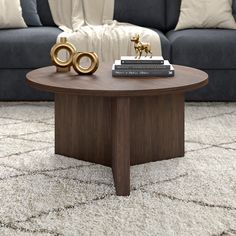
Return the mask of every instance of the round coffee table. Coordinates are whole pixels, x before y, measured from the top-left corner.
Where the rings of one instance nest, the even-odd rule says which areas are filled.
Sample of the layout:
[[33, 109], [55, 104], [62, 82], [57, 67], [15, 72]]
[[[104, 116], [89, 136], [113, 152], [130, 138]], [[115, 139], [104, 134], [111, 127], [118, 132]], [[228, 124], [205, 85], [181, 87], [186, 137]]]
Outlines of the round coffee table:
[[111, 72], [112, 64], [102, 64], [94, 75], [86, 76], [79, 76], [73, 71], [66, 73], [56, 73], [56, 67], [47, 67], [35, 70], [27, 74], [27, 80], [29, 85], [38, 89], [55, 93], [55, 153], [58, 154], [112, 167], [117, 196], [121, 195], [125, 196], [130, 194], [130, 165], [134, 165], [161, 160], [184, 156], [184, 93], [207, 85], [208, 81], [208, 76], [205, 72], [192, 68], [174, 65], [176, 77], [164, 78], [113, 78]]

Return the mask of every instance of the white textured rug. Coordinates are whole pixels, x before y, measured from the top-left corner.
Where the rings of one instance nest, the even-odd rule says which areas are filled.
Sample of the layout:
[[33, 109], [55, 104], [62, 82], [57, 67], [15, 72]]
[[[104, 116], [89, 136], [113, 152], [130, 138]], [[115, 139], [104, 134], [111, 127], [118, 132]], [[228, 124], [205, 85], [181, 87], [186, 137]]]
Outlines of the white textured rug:
[[73, 236], [84, 235], [133, 235], [142, 236], [151, 235], [170, 236], [175, 235], [186, 236], [193, 235], [229, 236], [236, 235], [236, 104], [219, 104], [186, 104], [186, 156], [182, 158], [136, 166], [131, 168], [132, 191], [130, 197], [117, 197], [114, 190], [111, 169], [102, 166], [54, 155], [54, 136], [53, 103], [0, 103], [0, 236], [59, 235]]

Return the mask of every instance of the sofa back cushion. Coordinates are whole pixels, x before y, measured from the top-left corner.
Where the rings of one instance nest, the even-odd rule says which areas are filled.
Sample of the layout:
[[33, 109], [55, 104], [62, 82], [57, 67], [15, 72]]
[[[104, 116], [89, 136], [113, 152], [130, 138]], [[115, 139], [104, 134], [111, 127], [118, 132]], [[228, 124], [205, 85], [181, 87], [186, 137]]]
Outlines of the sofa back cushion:
[[[135, 24], [146, 27], [156, 28], [164, 31], [168, 31], [174, 29], [177, 25], [180, 13], [181, 0], [146, 0], [145, 2], [142, 0], [115, 0], [115, 9], [114, 18], [119, 21], [127, 22]], [[48, 0], [37, 0], [38, 13], [40, 17], [42, 24], [46, 26], [55, 26], [51, 13], [49, 5]], [[236, 0], [233, 0], [233, 13], [236, 21]]]
[[121, 22], [126, 22], [134, 24], [145, 27], [154, 28], [161, 30], [165, 30], [165, 1], [167, 0], [144, 0], [146, 1], [140, 0], [115, 0], [115, 2], [114, 19]]
[[42, 24], [40, 20], [40, 18], [37, 11], [37, 1], [35, 0], [20, 0], [22, 9], [22, 14], [26, 24], [29, 26], [42, 26]]
[[180, 13], [181, 0], [166, 0], [166, 13], [167, 11], [166, 20], [166, 27], [167, 31], [171, 30], [175, 28], [178, 22], [179, 17]]
[[236, 21], [236, 0], [233, 0], [233, 14]]
[[[171, 30], [175, 28], [178, 22], [179, 16], [180, 14], [181, 0], [166, 0], [166, 9], [167, 13], [166, 18], [166, 27], [167, 31]], [[233, 14], [236, 21], [236, 0], [233, 0]]]
[[52, 17], [51, 11], [49, 5], [48, 0], [37, 0], [37, 4], [38, 12], [41, 22], [44, 26], [55, 26], [55, 24]]
[[[165, 0], [146, 0], [144, 3], [143, 0], [115, 0], [114, 19], [115, 19], [121, 22], [126, 22], [146, 27], [159, 29], [161, 30], [165, 30]], [[38, 13], [41, 21], [44, 26], [55, 26], [51, 13], [49, 5], [48, 0], [37, 0]]]

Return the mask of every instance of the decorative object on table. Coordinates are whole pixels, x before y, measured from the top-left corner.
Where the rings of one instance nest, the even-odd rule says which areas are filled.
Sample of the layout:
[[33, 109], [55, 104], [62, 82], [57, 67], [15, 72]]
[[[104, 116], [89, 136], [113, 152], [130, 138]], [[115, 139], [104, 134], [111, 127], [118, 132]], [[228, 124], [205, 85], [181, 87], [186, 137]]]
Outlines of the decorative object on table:
[[136, 57], [134, 57], [140, 59], [142, 55], [142, 52], [145, 51], [147, 57], [148, 54], [150, 54], [150, 58], [152, 58], [151, 44], [149, 43], [145, 43], [140, 41], [140, 35], [137, 35], [131, 38], [131, 42], [134, 42], [134, 47], [136, 55]]
[[[99, 64], [99, 59], [96, 53], [94, 52], [87, 52], [83, 53], [76, 53], [73, 58], [73, 67], [75, 71], [79, 74], [83, 74], [84, 75], [88, 74], [92, 74], [96, 72], [98, 68]], [[81, 66], [80, 62], [83, 57], [85, 57], [89, 58], [91, 62], [90, 66], [86, 68], [86, 67]]]
[[164, 58], [159, 56], [157, 57], [149, 58], [145, 57], [141, 57], [141, 59], [135, 59], [131, 56], [125, 56], [120, 59], [121, 60], [116, 60], [112, 68], [112, 75], [115, 77], [171, 77], [175, 75], [175, 72], [174, 67], [170, 64], [168, 60], [164, 60]]
[[[75, 47], [73, 44], [69, 43], [65, 37], [62, 37], [59, 43], [57, 43], [52, 47], [51, 52], [51, 58], [52, 64], [56, 66], [57, 70], [57, 72], [66, 72], [70, 71], [72, 65], [74, 69], [78, 74], [83, 75], [91, 74], [95, 73], [98, 68], [99, 64], [99, 59], [96, 53], [94, 52], [77, 52]], [[85, 57], [88, 58], [91, 62], [89, 67], [85, 67], [81, 66], [81, 59]], [[67, 55], [65, 60], [61, 60], [58, 56], [58, 55], [61, 50], [66, 50], [69, 55], [68, 57]]]
[[[135, 43], [134, 47], [136, 55], [135, 57], [131, 56], [121, 56], [120, 60], [116, 60], [112, 67], [112, 75], [115, 77], [171, 77], [175, 75], [174, 67], [170, 64], [168, 60], [164, 60], [163, 56], [152, 56], [151, 47], [151, 43], [144, 43], [140, 41], [140, 37], [141, 36], [137, 35], [133, 37], [132, 36], [131, 41]], [[146, 51], [146, 56], [141, 56], [143, 51]], [[147, 57], [150, 52], [151, 56]]]
[[[57, 72], [66, 72], [70, 71], [73, 61], [74, 54], [76, 53], [76, 49], [73, 44], [69, 43], [66, 38], [62, 37], [61, 39], [60, 37], [60, 42], [55, 44], [52, 48], [51, 51], [51, 58], [52, 64], [56, 66], [57, 70]], [[65, 50], [67, 51], [69, 55], [66, 60], [63, 60], [59, 59], [58, 55], [61, 50]]]

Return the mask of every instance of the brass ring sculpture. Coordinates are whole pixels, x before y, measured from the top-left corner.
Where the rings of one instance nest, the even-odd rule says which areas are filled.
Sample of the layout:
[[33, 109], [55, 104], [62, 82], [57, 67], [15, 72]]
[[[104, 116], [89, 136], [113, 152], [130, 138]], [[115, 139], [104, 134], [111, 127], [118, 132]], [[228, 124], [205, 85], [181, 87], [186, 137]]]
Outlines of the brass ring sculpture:
[[[96, 53], [94, 52], [76, 52], [76, 49], [73, 44], [69, 43], [65, 37], [61, 38], [59, 43], [57, 43], [52, 47], [51, 52], [51, 58], [52, 64], [56, 66], [57, 68], [57, 72], [69, 72], [72, 65], [74, 69], [78, 74], [84, 75], [88, 74], [92, 74], [98, 69], [99, 63], [99, 59]], [[69, 57], [68, 59], [64, 61], [58, 58], [58, 52], [64, 49], [69, 53]], [[86, 68], [80, 65], [80, 62], [82, 58], [84, 58], [85, 57], [89, 58], [91, 62], [90, 67]]]
[[[51, 51], [51, 56], [52, 64], [56, 66], [57, 66], [57, 72], [66, 72], [70, 71], [70, 67], [71, 67], [73, 61], [73, 57], [76, 52], [76, 48], [71, 44], [69, 42], [68, 43], [66, 38], [61, 38], [60, 43], [55, 44], [52, 48]], [[58, 58], [58, 55], [59, 51], [63, 50], [63, 49], [67, 51], [69, 54], [69, 58], [65, 61], [62, 60]]]
[[[99, 60], [97, 54], [93, 52], [89, 52], [85, 53], [76, 53], [73, 58], [73, 67], [74, 69], [77, 73], [85, 75], [86, 74], [93, 74], [98, 68], [99, 64]], [[86, 57], [90, 59], [91, 63], [89, 67], [87, 68], [81, 66], [80, 62], [82, 58], [83, 58]]]

